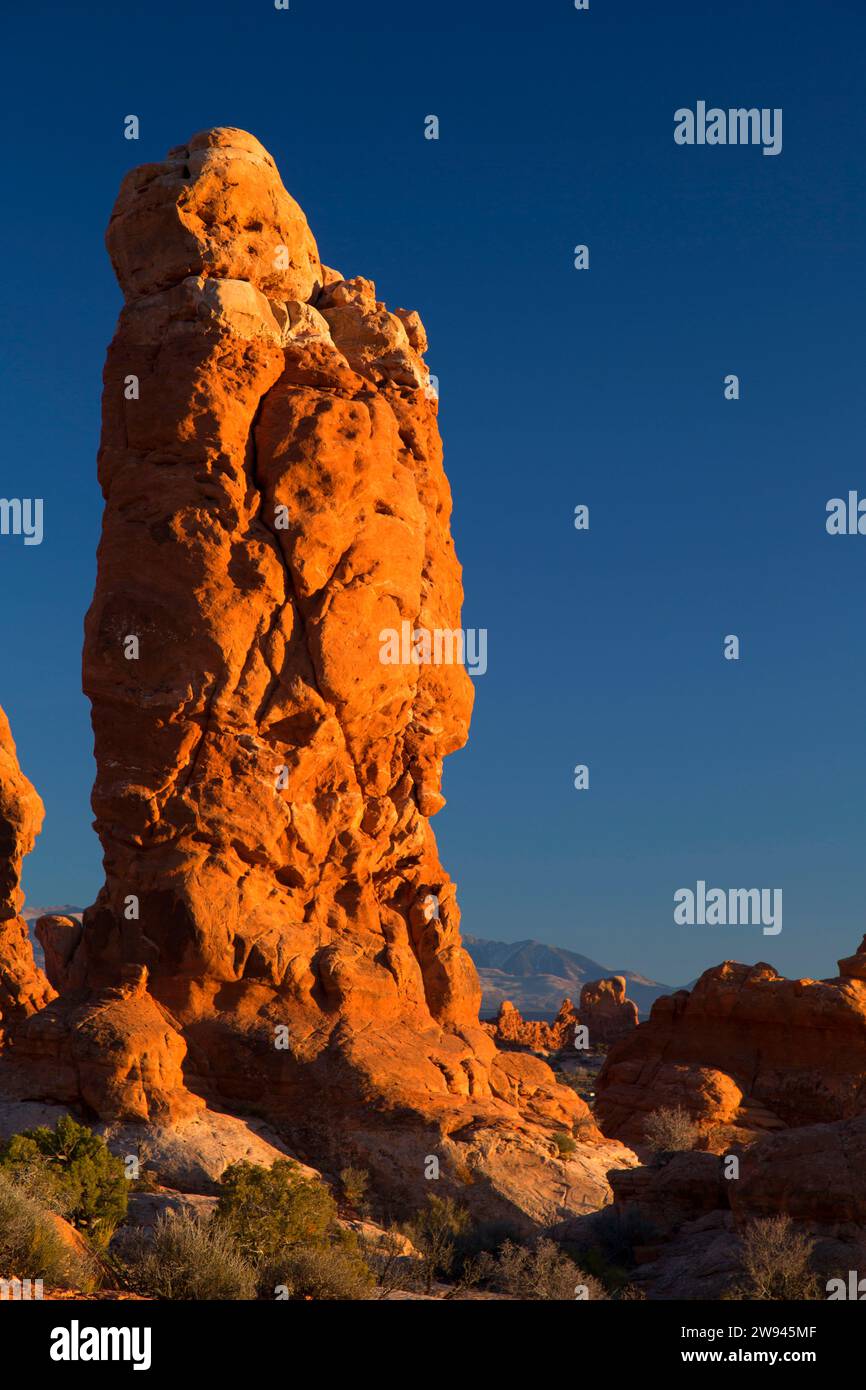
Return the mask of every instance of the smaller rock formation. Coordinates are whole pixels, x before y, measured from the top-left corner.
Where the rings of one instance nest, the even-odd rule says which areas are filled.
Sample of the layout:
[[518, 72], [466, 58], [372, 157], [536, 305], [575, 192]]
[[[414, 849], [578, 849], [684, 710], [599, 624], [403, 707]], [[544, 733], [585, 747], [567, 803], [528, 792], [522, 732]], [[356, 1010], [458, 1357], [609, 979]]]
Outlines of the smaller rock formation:
[[575, 1030], [580, 1021], [570, 998], [564, 998], [554, 1022], [524, 1020], [516, 1006], [510, 1001], [502, 1001], [494, 1023], [486, 1023], [482, 1026], [499, 1045], [514, 1045], [540, 1051], [559, 1051], [574, 1044]]
[[853, 956], [838, 960], [839, 973], [840, 979], [848, 979], [861, 982], [866, 982], [866, 936], [865, 934], [856, 952]]
[[625, 976], [614, 976], [586, 983], [581, 990], [579, 1013], [580, 1021], [588, 1027], [591, 1045], [602, 1044], [609, 1045], [630, 1034], [638, 1025], [638, 1006], [627, 998]]
[[44, 975], [35, 965], [26, 924], [20, 914], [25, 899], [19, 887], [23, 857], [32, 849], [43, 822], [44, 808], [40, 798], [19, 767], [16, 750], [6, 714], [0, 708], [0, 1044], [10, 1024], [45, 1006], [55, 994]]
[[35, 1096], [75, 1107], [82, 1104], [106, 1121], [174, 1124], [204, 1108], [205, 1101], [185, 1088], [182, 1066], [188, 1047], [165, 1009], [148, 992], [146, 966], [124, 966], [121, 983], [86, 998], [74, 993], [57, 999], [41, 1011], [28, 1017], [16, 1030], [11, 1054], [3, 1073], [4, 1094], [13, 1099]]
[[498, 1044], [512, 1045], [547, 1051], [559, 1051], [574, 1045], [576, 1028], [582, 1024], [588, 1029], [590, 1048], [600, 1044], [608, 1045], [628, 1035], [638, 1024], [638, 1007], [626, 997], [626, 979], [620, 975], [586, 983], [582, 988], [579, 1012], [569, 997], [564, 998], [553, 1023], [524, 1019], [515, 1004], [508, 1000], [502, 1001], [495, 1021], [482, 1025]]
[[595, 1114], [604, 1133], [631, 1143], [642, 1142], [645, 1117], [656, 1108], [683, 1106], [707, 1134], [717, 1125], [732, 1127], [747, 1138], [768, 1130], [845, 1120], [866, 1112], [866, 941], [855, 955], [839, 962], [840, 976], [825, 981], [785, 979], [766, 962], [751, 966], [728, 961], [705, 972], [691, 991], [682, 990], [656, 1000], [649, 1020], [613, 1047], [598, 1078]]
[[36, 920], [35, 935], [43, 950], [45, 973], [53, 988], [59, 993], [75, 987], [76, 981], [70, 968], [83, 932], [81, 919], [57, 914], [44, 914]]

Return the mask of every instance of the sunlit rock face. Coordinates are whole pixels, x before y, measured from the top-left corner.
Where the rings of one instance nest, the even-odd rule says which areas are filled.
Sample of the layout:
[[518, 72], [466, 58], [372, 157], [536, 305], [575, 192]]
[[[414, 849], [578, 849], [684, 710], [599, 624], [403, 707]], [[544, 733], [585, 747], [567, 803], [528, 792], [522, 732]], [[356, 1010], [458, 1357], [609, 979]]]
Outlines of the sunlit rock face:
[[42, 1007], [54, 996], [44, 973], [35, 966], [26, 925], [20, 914], [25, 900], [19, 885], [23, 858], [32, 849], [43, 822], [44, 808], [41, 799], [21, 770], [8, 719], [0, 708], [0, 1042], [11, 1025]]
[[[430, 1189], [431, 1161], [441, 1164], [443, 1185], [468, 1189], [478, 1211], [541, 1223], [607, 1199], [606, 1168], [629, 1160], [623, 1146], [603, 1144], [583, 1103], [536, 1058], [502, 1057], [478, 1022], [480, 983], [461, 942], [454, 887], [439, 859], [430, 819], [442, 807], [442, 760], [467, 739], [473, 689], [463, 663], [396, 658], [388, 634], [459, 631], [463, 587], [450, 530], [451, 504], [419, 316], [385, 308], [367, 279], [346, 279], [322, 265], [312, 233], [263, 146], [241, 130], [211, 129], [125, 179], [108, 229], [108, 247], [126, 300], [107, 359], [99, 472], [105, 503], [95, 596], [86, 623], [84, 682], [92, 704], [97, 770], [93, 805], [105, 863], [105, 885], [80, 932], [64, 918], [43, 923], [46, 959], [66, 1000], [106, 999], [120, 1089], [90, 1065], [90, 1108], [181, 1114], [178, 1080], [212, 1104], [268, 1116], [297, 1151], [327, 1168], [362, 1161], [389, 1200], [416, 1204]], [[45, 1069], [55, 1043], [46, 1021], [32, 1023], [19, 1051]], [[566, 1175], [552, 1134], [583, 1125], [581, 1167]], [[144, 1038], [150, 1063], [138, 1092], [129, 1073], [127, 1037]], [[95, 1022], [65, 1013], [65, 1024], [92, 1065]]]

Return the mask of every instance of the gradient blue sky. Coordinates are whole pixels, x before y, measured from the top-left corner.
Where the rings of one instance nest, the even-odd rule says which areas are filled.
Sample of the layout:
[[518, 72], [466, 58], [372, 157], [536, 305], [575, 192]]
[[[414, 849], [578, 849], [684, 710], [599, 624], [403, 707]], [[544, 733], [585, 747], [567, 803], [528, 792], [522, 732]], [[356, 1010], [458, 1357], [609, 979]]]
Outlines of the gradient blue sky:
[[[297, 0], [283, 13], [266, 0], [157, 1], [146, 6], [48, 4], [3, 18], [4, 273], [0, 278], [9, 362], [2, 376], [1, 496], [44, 496], [47, 535], [41, 548], [0, 537], [0, 690], [26, 770], [47, 803], [46, 827], [24, 875], [31, 902], [92, 901], [100, 882], [100, 847], [90, 827], [91, 731], [79, 680], [82, 622], [92, 588], [101, 504], [95, 478], [102, 362], [121, 300], [102, 242], [121, 175], [212, 124], [249, 128], [272, 152], [331, 266], [373, 278], [388, 304], [419, 308], [429, 331], [466, 593], [464, 624], [489, 629], [489, 672], [479, 680], [470, 744], [446, 768], [447, 807], [435, 821], [444, 860], [458, 883], [465, 931], [509, 940], [533, 936], [679, 984], [721, 958], [768, 959], [787, 974], [830, 975], [863, 934], [866, 649], [861, 635], [866, 537], [827, 537], [825, 502], [866, 484], [864, 449], [866, 110], [862, 70], [866, 16], [861, 0], [593, 1], [585, 14], [567, 0], [419, 4]], [[770, 159], [755, 148], [681, 148], [673, 142], [673, 112], [696, 103], [784, 108], [784, 151]], [[784, 932], [673, 925], [673, 892], [701, 878], [721, 887], [782, 887]], [[740, 663], [722, 660], [722, 638], [740, 634]], [[573, 791], [574, 763], [590, 764], [591, 790]], [[573, 270], [573, 246], [590, 244], [591, 271]], [[723, 400], [725, 373], [741, 375], [742, 399]], [[573, 531], [573, 507], [591, 506], [591, 531]], [[127, 113], [141, 117], [139, 143], [122, 138]], [[439, 142], [422, 138], [428, 113], [442, 122]]]

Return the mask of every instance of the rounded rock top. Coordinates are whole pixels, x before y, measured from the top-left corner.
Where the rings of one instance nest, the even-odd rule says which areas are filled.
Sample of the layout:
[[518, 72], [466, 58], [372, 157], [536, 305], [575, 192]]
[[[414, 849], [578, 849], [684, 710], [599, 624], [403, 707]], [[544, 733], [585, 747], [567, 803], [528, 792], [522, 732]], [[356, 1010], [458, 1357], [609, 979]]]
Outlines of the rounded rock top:
[[247, 281], [271, 299], [308, 301], [322, 285], [323, 274], [317, 246], [302, 209], [283, 186], [274, 158], [254, 136], [236, 127], [218, 127], [195, 134], [187, 144], [172, 148], [163, 163], [141, 165], [125, 177], [110, 220], [105, 242], [127, 301], [170, 289], [191, 275]]

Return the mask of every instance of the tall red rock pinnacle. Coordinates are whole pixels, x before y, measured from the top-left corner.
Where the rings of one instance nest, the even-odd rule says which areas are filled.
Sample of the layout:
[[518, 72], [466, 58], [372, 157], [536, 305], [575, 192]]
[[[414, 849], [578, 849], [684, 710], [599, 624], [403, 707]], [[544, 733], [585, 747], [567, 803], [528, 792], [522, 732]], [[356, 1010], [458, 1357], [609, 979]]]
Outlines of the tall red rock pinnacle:
[[85, 688], [92, 701], [98, 771], [93, 801], [106, 861], [107, 887], [88, 922], [88, 976], [99, 982], [128, 960], [148, 965], [152, 988], [197, 1014], [228, 984], [240, 999], [270, 989], [319, 1013], [329, 1003], [366, 1020], [403, 1000], [446, 1023], [471, 1023], [478, 1013], [475, 973], [459, 944], [453, 889], [439, 863], [427, 816], [439, 807], [442, 758], [466, 739], [473, 690], [463, 667], [382, 664], [380, 632], [403, 623], [451, 629], [459, 624], [460, 574], [449, 531], [451, 504], [417, 322], [387, 313], [368, 281], [345, 281], [321, 268], [312, 235], [263, 148], [244, 132], [216, 129], [125, 179], [107, 240], [127, 301], [107, 362], [100, 472], [106, 503], [97, 586], [86, 629]]
[[46, 945], [62, 986], [81, 995], [115, 987], [130, 967], [146, 967], [149, 996], [173, 1019], [188, 1047], [187, 1083], [213, 1102], [266, 1114], [319, 1163], [346, 1161], [348, 1146], [390, 1173], [391, 1192], [416, 1190], [426, 1156], [456, 1132], [482, 1168], [506, 1132], [535, 1166], [549, 1166], [550, 1131], [587, 1123], [586, 1107], [535, 1058], [501, 1057], [477, 1021], [481, 987], [461, 942], [454, 886], [440, 863], [430, 819], [440, 808], [442, 760], [466, 741], [473, 691], [463, 664], [382, 661], [385, 634], [460, 629], [461, 575], [450, 532], [451, 502], [418, 314], [385, 308], [367, 279], [345, 279], [321, 264], [312, 234], [263, 146], [241, 130], [216, 128], [125, 178], [108, 230], [107, 243], [126, 301], [107, 360], [99, 473], [106, 501], [96, 591], [86, 624], [84, 679], [92, 703], [97, 776], [92, 800], [104, 852], [106, 883], [79, 936], [61, 924]]
[[55, 995], [43, 973], [35, 965], [26, 925], [20, 915], [24, 900], [20, 887], [22, 860], [32, 849], [43, 822], [44, 808], [38, 795], [19, 767], [16, 749], [5, 713], [0, 708], [0, 1041], [9, 1024], [40, 1009]]

